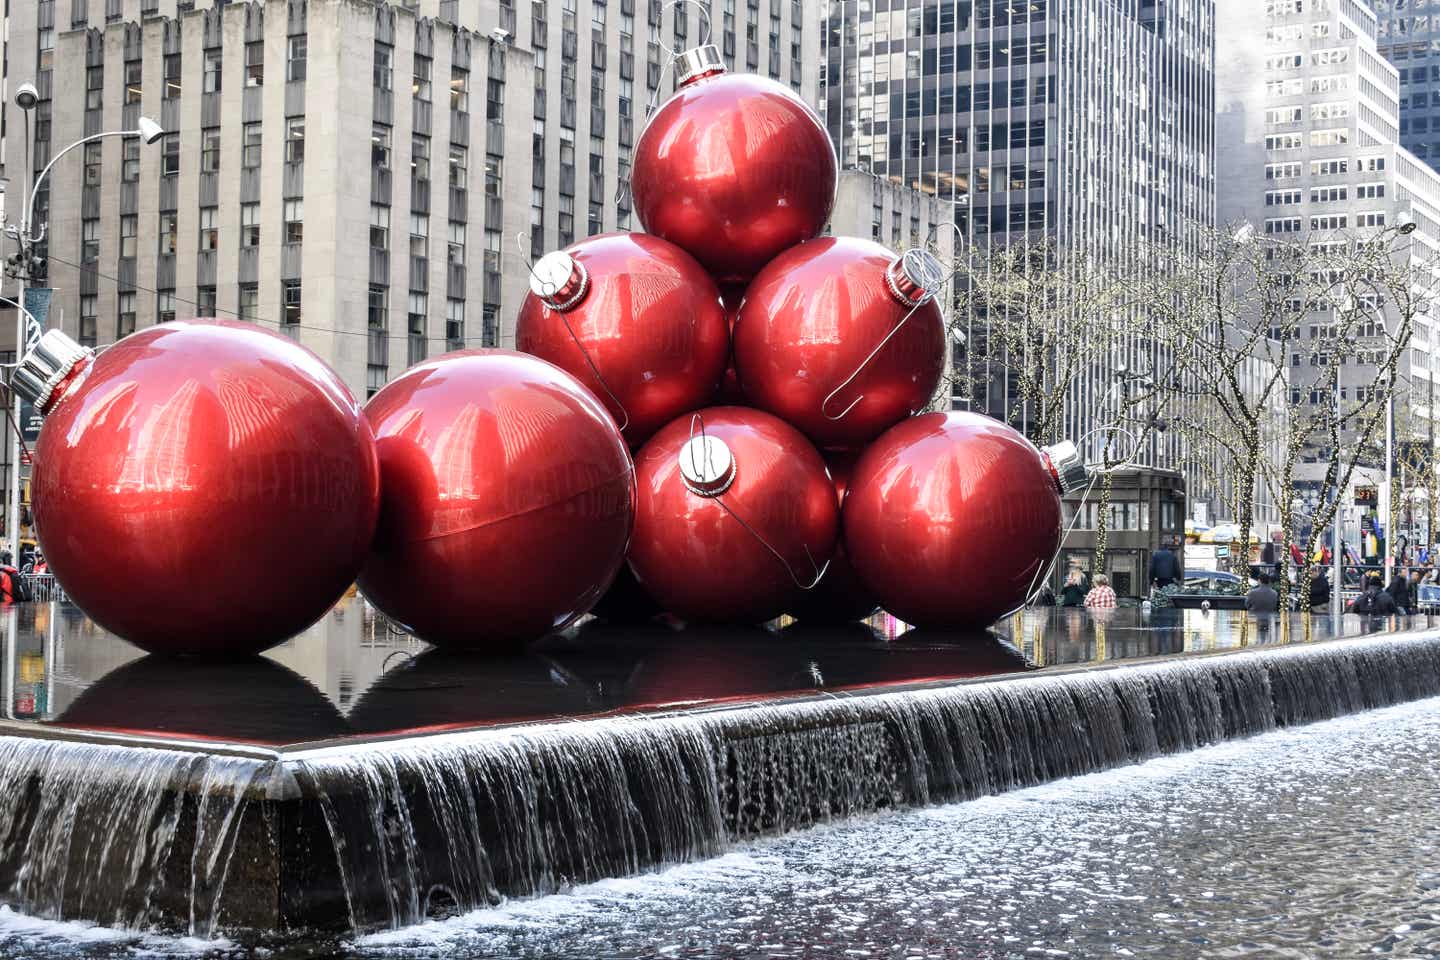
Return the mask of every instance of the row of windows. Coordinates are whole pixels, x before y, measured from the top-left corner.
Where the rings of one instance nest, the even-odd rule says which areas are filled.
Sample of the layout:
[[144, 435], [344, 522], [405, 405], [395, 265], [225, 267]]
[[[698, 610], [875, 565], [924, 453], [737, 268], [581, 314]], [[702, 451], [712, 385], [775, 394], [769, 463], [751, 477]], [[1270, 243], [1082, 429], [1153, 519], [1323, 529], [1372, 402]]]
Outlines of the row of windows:
[[[285, 75], [287, 82], [303, 82], [307, 77], [308, 43], [306, 35], [299, 34], [288, 37]], [[219, 93], [223, 89], [224, 57], [221, 48], [208, 48], [203, 51], [202, 90], [206, 94]], [[265, 79], [264, 41], [255, 41], [245, 44], [245, 69], [244, 82], [246, 87], [263, 86]], [[169, 100], [181, 98], [183, 90], [181, 53], [164, 56], [162, 83], [163, 98]], [[141, 59], [126, 59], [123, 66], [124, 104], [141, 103], [143, 96], [143, 64]], [[94, 65], [86, 69], [86, 110], [101, 110], [104, 82], [104, 65]]]
[[[1346, 128], [1336, 128], [1310, 131], [1308, 139], [1310, 146], [1319, 147], [1347, 145], [1350, 141], [1350, 131]], [[1269, 134], [1265, 138], [1265, 150], [1270, 151], [1280, 151], [1300, 149], [1306, 144], [1305, 136], [1300, 133]]]

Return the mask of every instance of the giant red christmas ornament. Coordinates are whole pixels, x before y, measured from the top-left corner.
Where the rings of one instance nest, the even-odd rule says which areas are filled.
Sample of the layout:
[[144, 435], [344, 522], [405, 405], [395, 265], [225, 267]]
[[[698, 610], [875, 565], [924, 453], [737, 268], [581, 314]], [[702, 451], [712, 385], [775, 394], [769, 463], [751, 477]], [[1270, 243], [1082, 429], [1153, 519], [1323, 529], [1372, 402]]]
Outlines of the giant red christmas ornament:
[[887, 611], [904, 621], [928, 627], [984, 627], [1020, 606], [1059, 547], [1062, 491], [1084, 483], [1084, 468], [1069, 443], [1039, 451], [1010, 426], [975, 413], [927, 413], [891, 428], [864, 452], [855, 469], [843, 508], [846, 552], [863, 582], [869, 586]]
[[938, 386], [945, 358], [945, 325], [934, 295], [944, 281], [944, 271], [934, 256], [917, 249], [900, 256], [871, 241], [851, 238], [821, 238], [796, 246], [774, 259], [749, 285], [733, 334], [733, 354], [741, 386], [748, 401], [787, 420], [823, 448], [856, 449], [926, 404]]
[[683, 247], [722, 281], [746, 281], [780, 251], [821, 234], [834, 205], [838, 166], [830, 138], [819, 118], [802, 99], [780, 83], [752, 74], [728, 74], [715, 47], [707, 45], [681, 54], [677, 66], [679, 90], [652, 115], [635, 147], [631, 185], [635, 211], [646, 230]]
[[[844, 550], [842, 532], [830, 562], [819, 584], [813, 589], [800, 592], [792, 602], [788, 612], [800, 622], [819, 624], [840, 624], [862, 619], [874, 613], [880, 605], [872, 593], [860, 581]], [[837, 501], [841, 508], [843, 529], [843, 506], [849, 481], [854, 465], [854, 457], [836, 455], [827, 458], [827, 465], [835, 486]]]
[[831, 554], [837, 534], [838, 510], [833, 486], [818, 453], [796, 430], [765, 412], [735, 407], [716, 407], [682, 417], [661, 430], [637, 455], [638, 493], [635, 536], [630, 549], [630, 564], [639, 581], [664, 609], [684, 619], [757, 623], [781, 615], [801, 588], [812, 584]]
[[740, 307], [743, 303], [745, 288], [743, 284], [722, 284], [720, 288], [721, 300], [727, 314], [727, 363], [719, 388], [716, 392], [713, 405], [745, 405], [745, 398], [740, 386], [734, 363], [733, 352], [730, 344]]
[[432, 645], [458, 648], [504, 648], [561, 628], [588, 610], [607, 587], [623, 560], [633, 520], [634, 480], [630, 456], [615, 424], [602, 405], [569, 374], [536, 357], [500, 349], [454, 352], [410, 368], [370, 399], [365, 410], [375, 428], [382, 476], [382, 510], [372, 553], [358, 582], [368, 598], [385, 614]]
[[70, 597], [102, 626], [148, 650], [169, 654], [232, 655], [258, 651], [290, 637], [318, 619], [355, 580], [374, 531], [379, 497], [375, 441], [356, 402], [332, 369], [294, 341], [250, 324], [207, 321], [170, 322], [129, 335], [97, 356], [54, 329], [46, 333], [16, 373], [13, 383], [46, 418], [35, 453], [32, 493], [35, 520], [49, 565]]
[[516, 332], [517, 348], [552, 362], [580, 380], [611, 410], [631, 446], [637, 446], [674, 417], [707, 404], [727, 364], [729, 345], [727, 318], [714, 282], [695, 260], [675, 245], [643, 233], [618, 233], [593, 237], [544, 257], [533, 267], [530, 293], [520, 308]]

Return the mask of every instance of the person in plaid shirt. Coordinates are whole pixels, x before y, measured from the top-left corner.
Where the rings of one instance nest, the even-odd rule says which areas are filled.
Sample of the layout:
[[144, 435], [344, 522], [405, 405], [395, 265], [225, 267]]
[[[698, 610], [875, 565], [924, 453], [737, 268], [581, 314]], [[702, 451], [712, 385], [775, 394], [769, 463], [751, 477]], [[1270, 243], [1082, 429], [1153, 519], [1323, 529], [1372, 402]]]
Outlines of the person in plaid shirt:
[[1097, 574], [1094, 579], [1094, 585], [1085, 597], [1084, 604], [1087, 608], [1116, 608], [1116, 596], [1113, 590], [1109, 585], [1108, 577], [1102, 574]]

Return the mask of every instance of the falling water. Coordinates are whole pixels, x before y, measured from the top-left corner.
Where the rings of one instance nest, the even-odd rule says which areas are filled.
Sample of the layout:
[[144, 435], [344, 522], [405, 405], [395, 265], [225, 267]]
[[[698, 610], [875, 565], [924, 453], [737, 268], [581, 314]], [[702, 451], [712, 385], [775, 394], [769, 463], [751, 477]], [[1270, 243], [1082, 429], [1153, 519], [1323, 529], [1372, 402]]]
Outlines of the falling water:
[[1371, 639], [1064, 674], [647, 718], [619, 718], [507, 729], [305, 754], [292, 761], [303, 793], [316, 797], [329, 838], [346, 921], [355, 930], [408, 925], [432, 916], [713, 854], [735, 841], [879, 809], [963, 800], [1130, 763], [1223, 740], [1440, 693], [1440, 637]]
[[[45, 918], [86, 919], [113, 927], [149, 927], [159, 915], [188, 917], [199, 932], [213, 932], [216, 908], [246, 793], [258, 763], [182, 752], [0, 736], [0, 900], [30, 914]], [[191, 898], [188, 906], [173, 901], [178, 896]]]

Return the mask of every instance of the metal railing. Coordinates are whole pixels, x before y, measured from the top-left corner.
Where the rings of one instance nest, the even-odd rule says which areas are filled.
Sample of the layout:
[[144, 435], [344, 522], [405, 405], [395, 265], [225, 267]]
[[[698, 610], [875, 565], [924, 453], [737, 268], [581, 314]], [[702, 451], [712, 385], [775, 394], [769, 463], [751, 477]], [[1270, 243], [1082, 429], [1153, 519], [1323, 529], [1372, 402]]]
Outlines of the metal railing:
[[38, 602], [49, 602], [53, 601], [68, 602], [68, 598], [63, 589], [52, 574], [35, 574], [21, 574], [22, 578], [30, 589], [32, 600]]

